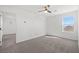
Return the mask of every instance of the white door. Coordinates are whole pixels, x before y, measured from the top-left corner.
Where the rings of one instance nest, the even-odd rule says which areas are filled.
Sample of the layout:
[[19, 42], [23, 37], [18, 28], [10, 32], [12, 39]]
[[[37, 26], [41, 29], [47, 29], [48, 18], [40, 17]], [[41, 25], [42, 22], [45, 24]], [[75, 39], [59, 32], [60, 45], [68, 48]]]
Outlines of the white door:
[[2, 18], [0, 14], [0, 47], [2, 44]]

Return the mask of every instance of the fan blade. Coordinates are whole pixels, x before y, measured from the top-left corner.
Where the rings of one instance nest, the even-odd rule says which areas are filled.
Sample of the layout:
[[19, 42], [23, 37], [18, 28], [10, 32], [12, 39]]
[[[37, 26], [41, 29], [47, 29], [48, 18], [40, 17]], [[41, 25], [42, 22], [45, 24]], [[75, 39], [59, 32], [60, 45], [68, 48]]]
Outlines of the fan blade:
[[40, 10], [42, 11], [37, 11], [39, 12], [46, 11], [44, 10]]
[[50, 7], [50, 5], [46, 5], [49, 7]]
[[48, 10], [49, 13], [53, 13], [52, 12]]
[[43, 11], [39, 11], [37, 12], [41, 12]]

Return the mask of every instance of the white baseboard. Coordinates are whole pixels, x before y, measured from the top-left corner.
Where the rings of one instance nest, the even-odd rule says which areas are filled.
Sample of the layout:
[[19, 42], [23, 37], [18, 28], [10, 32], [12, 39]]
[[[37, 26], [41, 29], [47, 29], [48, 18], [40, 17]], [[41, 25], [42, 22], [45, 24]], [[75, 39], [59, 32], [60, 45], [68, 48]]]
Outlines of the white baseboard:
[[3, 34], [4, 36], [7, 35], [16, 35], [16, 33], [11, 33], [13, 34]]
[[[30, 38], [19, 41], [16, 41], [16, 43], [18, 43], [29, 40], [36, 38], [43, 36], [45, 36], [45, 34], [41, 35], [35, 36], [34, 37], [30, 37]], [[16, 40], [17, 40], [17, 39], [16, 38]]]
[[54, 35], [45, 35], [51, 37], [52, 38], [53, 37], [58, 38], [67, 39], [72, 40], [74, 39], [65, 38], [60, 36]]

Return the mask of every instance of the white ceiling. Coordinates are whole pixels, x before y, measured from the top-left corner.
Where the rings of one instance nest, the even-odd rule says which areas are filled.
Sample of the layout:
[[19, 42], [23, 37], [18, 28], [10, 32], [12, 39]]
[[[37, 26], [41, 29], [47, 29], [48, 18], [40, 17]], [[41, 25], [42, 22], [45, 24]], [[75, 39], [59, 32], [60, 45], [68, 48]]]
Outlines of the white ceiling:
[[[42, 10], [42, 6], [40, 5], [0, 5], [0, 10], [1, 10], [7, 11], [7, 9], [11, 9], [9, 11], [13, 10], [11, 11], [18, 10], [16, 11], [23, 10], [25, 12], [35, 13], [39, 13], [40, 12], [37, 11]], [[49, 9], [50, 10], [52, 11], [52, 14], [58, 14], [66, 12], [73, 11], [78, 9], [78, 6], [76, 5], [51, 5]], [[53, 13], [54, 10], [57, 10], [57, 12]], [[42, 12], [40, 13], [42, 14], [44, 13]]]

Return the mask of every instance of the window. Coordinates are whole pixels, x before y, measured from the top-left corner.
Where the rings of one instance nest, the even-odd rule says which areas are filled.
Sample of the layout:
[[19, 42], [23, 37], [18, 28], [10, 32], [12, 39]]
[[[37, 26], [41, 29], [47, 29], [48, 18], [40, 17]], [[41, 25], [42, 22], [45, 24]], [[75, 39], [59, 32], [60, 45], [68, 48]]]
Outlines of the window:
[[73, 32], [74, 30], [74, 17], [72, 16], [64, 16], [63, 19], [63, 31], [69, 32]]

